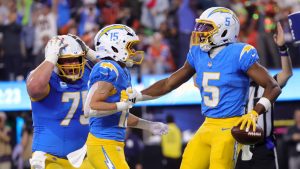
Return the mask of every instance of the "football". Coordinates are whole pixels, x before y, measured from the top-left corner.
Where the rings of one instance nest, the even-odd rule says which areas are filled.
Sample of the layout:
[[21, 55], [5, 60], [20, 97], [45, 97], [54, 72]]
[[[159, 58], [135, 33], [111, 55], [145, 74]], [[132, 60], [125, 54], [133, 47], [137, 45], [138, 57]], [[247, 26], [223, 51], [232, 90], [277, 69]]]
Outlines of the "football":
[[257, 143], [263, 140], [264, 135], [264, 131], [263, 130], [260, 126], [256, 125], [256, 131], [254, 132], [251, 125], [249, 132], [247, 132], [244, 130], [240, 130], [240, 124], [239, 126], [235, 126], [231, 129], [231, 133], [232, 135], [235, 139], [238, 142], [245, 145], [252, 145]]

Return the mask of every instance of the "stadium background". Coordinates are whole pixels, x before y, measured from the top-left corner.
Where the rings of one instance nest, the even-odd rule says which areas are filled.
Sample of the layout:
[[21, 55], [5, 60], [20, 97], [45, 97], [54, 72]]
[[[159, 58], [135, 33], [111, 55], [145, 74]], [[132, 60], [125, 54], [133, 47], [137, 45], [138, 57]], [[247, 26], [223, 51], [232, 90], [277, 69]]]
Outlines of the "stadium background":
[[[6, 124], [12, 129], [10, 134], [12, 149], [21, 142], [24, 131], [31, 131], [31, 122], [30, 102], [27, 94], [24, 80], [29, 72], [44, 60], [44, 46], [53, 35], [72, 33], [81, 37], [89, 46], [93, 48], [93, 38], [98, 31], [107, 24], [120, 23], [128, 25], [136, 30], [141, 39], [139, 47], [146, 52], [145, 60], [141, 67], [136, 67], [131, 71], [134, 75], [133, 84], [141, 89], [166, 76], [184, 63], [189, 46], [190, 33], [193, 29], [195, 19], [206, 9], [213, 6], [224, 6], [234, 10], [237, 14], [241, 22], [240, 41], [248, 43], [256, 47], [260, 56], [260, 62], [269, 69], [271, 74], [279, 73], [280, 63], [280, 58], [272, 38], [275, 28], [276, 22], [280, 20], [285, 32], [285, 38], [289, 47], [294, 68], [294, 73], [275, 105], [275, 116], [276, 134], [278, 138], [280, 168], [287, 168], [286, 143], [281, 139], [286, 133], [288, 127], [294, 124], [293, 117], [293, 111], [300, 106], [300, 93], [298, 89], [300, 85], [300, 48], [293, 44], [287, 17], [289, 14], [300, 10], [300, 0], [260, 0], [256, 1], [234, 0], [136, 0], [83, 0], [79, 1], [67, 0], [0, 0], [0, 111], [4, 111], [8, 118]], [[196, 88], [191, 80], [172, 93], [157, 100], [140, 104], [131, 111], [136, 114], [150, 120], [156, 120], [164, 122], [167, 115], [172, 113], [176, 123], [182, 131], [183, 147], [204, 120], [201, 114], [200, 95]], [[159, 137], [155, 137], [137, 130], [132, 130], [143, 142], [142, 150], [139, 154], [143, 168], [162, 168], [162, 156]], [[12, 163], [18, 163], [15, 158]]]

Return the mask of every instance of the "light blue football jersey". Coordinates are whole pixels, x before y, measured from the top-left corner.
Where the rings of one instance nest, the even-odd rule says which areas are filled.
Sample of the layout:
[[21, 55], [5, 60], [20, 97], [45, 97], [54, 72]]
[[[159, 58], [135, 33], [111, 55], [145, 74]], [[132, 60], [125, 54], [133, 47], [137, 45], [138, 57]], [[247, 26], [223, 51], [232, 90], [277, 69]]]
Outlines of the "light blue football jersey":
[[[117, 62], [110, 60], [102, 60], [96, 64], [93, 68], [90, 76], [89, 87], [90, 87], [95, 83], [101, 81], [107, 82], [112, 84], [115, 88], [115, 92], [108, 97], [106, 101], [110, 103], [119, 102], [120, 100], [121, 91], [126, 89], [131, 86], [131, 76], [129, 71], [126, 67], [122, 68]], [[118, 112], [108, 116], [100, 117], [94, 117], [90, 118], [90, 132], [98, 138], [119, 141], [125, 141], [125, 133], [127, 122], [128, 112], [124, 111], [122, 112]]]
[[87, 94], [88, 86], [87, 86], [90, 70], [86, 65], [84, 74], [82, 78], [73, 84], [63, 82], [57, 74], [53, 72], [49, 81], [50, 91], [46, 97], [39, 101], [31, 101], [32, 109], [33, 125], [34, 129], [32, 151], [41, 151], [60, 157], [66, 157], [66, 155], [80, 148], [85, 144], [89, 130], [88, 121], [83, 115], [83, 107]]
[[197, 75], [196, 82], [199, 87], [202, 100], [202, 114], [207, 117], [214, 118], [225, 118], [243, 115], [247, 98], [248, 98], [249, 78], [246, 73], [249, 68], [259, 59], [256, 49], [250, 45], [242, 43], [232, 43], [227, 46], [218, 53], [213, 59], [209, 57], [208, 53], [201, 50], [199, 46], [193, 46], [187, 55], [187, 61], [195, 70]]

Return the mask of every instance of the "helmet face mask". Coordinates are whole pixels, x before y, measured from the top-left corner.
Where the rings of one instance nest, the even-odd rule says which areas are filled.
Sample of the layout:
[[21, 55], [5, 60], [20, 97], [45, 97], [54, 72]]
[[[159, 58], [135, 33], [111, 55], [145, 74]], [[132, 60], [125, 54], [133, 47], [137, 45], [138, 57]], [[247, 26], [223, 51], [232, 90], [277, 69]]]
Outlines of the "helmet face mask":
[[134, 31], [132, 29], [125, 25], [119, 24], [114, 24], [105, 27], [98, 32], [94, 39], [96, 52], [97, 52], [100, 57], [100, 58], [109, 57], [118, 62], [122, 62], [123, 63], [128, 67], [134, 66], [132, 65], [134, 64], [141, 64], [143, 60], [144, 56], [144, 52], [143, 51], [139, 51], [135, 48], [135, 44], [136, 45], [140, 42], [138, 37]]
[[59, 60], [58, 59], [57, 67], [59, 71], [58, 70], [58, 75], [72, 81], [75, 81], [81, 78], [83, 78], [82, 77], [84, 73], [84, 68], [86, 61], [83, 57], [85, 55], [83, 54], [76, 56], [71, 56], [65, 57], [67, 56], [61, 56]]
[[238, 19], [234, 13], [229, 9], [222, 7], [213, 7], [204, 11], [201, 15], [196, 21], [195, 27], [191, 37], [191, 45], [199, 45], [203, 51], [208, 52], [211, 48], [219, 46], [228, 43], [236, 42], [239, 31], [240, 24]]
[[134, 41], [131, 41], [127, 42], [126, 47], [127, 52], [128, 50], [128, 57], [127, 57], [125, 62], [129, 62], [133, 64], [141, 64], [144, 58], [144, 51], [139, 51], [136, 49], [135, 48], [138, 43], [140, 43], [140, 41], [138, 40]]
[[203, 49], [202, 50], [206, 51], [207, 47], [209, 49], [211, 48], [209, 47], [212, 43], [211, 38], [216, 32], [217, 34], [218, 29], [214, 22], [207, 20], [196, 19], [196, 22], [194, 30], [192, 33], [192, 42], [191, 40], [192, 45], [201, 45], [199, 46]]
[[66, 43], [67, 45], [62, 51], [61, 49], [60, 55], [58, 61], [56, 65], [57, 69], [58, 69], [57, 74], [61, 77], [68, 80], [73, 82], [77, 80], [81, 79], [84, 73], [84, 69], [86, 61], [84, 58], [85, 54], [85, 53], [81, 48], [81, 47], [76, 40], [71, 37], [66, 35], [61, 35], [64, 39], [63, 43]]

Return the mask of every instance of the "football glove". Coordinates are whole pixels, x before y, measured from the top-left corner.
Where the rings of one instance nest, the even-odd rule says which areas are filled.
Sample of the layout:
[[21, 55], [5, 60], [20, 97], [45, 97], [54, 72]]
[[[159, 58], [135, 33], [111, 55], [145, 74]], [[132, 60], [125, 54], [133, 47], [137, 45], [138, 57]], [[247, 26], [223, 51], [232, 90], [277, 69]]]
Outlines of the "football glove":
[[122, 90], [121, 92], [120, 99], [119, 106], [117, 103], [118, 110], [123, 110], [127, 109], [132, 108], [133, 104], [130, 100], [129, 102], [129, 98], [125, 90]]
[[61, 52], [68, 44], [64, 44], [63, 42], [64, 40], [65, 39], [57, 36], [48, 41], [48, 42], [45, 49], [45, 60], [50, 62], [56, 65], [57, 62]]
[[121, 92], [120, 101], [128, 101], [129, 97], [126, 91], [127, 90], [122, 90]]
[[164, 135], [168, 133], [168, 125], [165, 124], [160, 122], [151, 122], [149, 127], [148, 130], [149, 131], [154, 135], [160, 135], [158, 136]]
[[251, 124], [253, 127], [253, 131], [256, 131], [256, 124], [258, 117], [258, 113], [254, 110], [252, 110], [252, 111], [242, 116], [239, 120], [235, 125], [236, 126], [240, 124], [241, 124], [240, 126], [240, 130], [244, 130], [245, 126], [246, 127], [245, 131], [248, 132], [250, 128]]
[[128, 100], [132, 102], [133, 104], [139, 101], [141, 101], [143, 96], [142, 96], [141, 92], [140, 92], [135, 89], [131, 87], [130, 87], [126, 89], [126, 93], [128, 96]]
[[154, 135], [160, 135], [167, 134], [168, 132], [168, 125], [165, 124], [160, 122], [154, 122], [143, 119], [140, 118], [136, 126], [134, 126], [134, 128], [138, 128], [144, 130], [146, 130]]
[[128, 96], [128, 100], [134, 104], [136, 102], [137, 92], [134, 88], [130, 87], [126, 89], [126, 93]]

